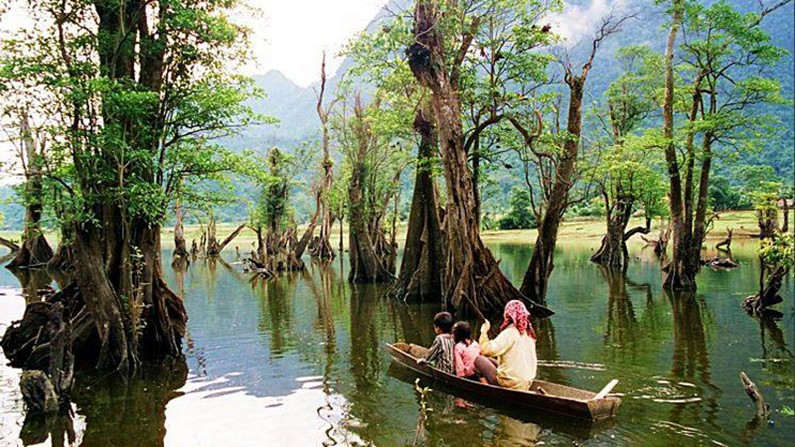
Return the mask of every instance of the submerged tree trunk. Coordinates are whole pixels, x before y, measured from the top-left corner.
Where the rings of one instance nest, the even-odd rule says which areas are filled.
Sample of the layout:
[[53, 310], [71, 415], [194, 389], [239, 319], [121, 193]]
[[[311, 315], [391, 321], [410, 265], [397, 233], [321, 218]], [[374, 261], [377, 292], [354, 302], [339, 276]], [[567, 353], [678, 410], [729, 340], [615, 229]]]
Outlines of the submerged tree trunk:
[[558, 231], [568, 204], [569, 191], [573, 185], [582, 128], [582, 101], [588, 70], [583, 69], [582, 75], [576, 76], [569, 71], [566, 76], [566, 81], [570, 89], [567, 130], [568, 136], [564, 144], [562, 153], [555, 170], [554, 184], [542, 219], [539, 225], [537, 237], [529, 266], [525, 274], [520, 291], [526, 296], [537, 303], [545, 303], [549, 278], [554, 268], [554, 251], [556, 246]]
[[53, 252], [42, 232], [41, 224], [43, 191], [42, 186], [42, 170], [44, 143], [40, 138], [34, 138], [29, 124], [27, 115], [23, 115], [21, 122], [21, 133], [22, 145], [26, 160], [25, 167], [25, 175], [26, 179], [25, 192], [26, 213], [22, 243], [14, 258], [6, 267], [11, 268], [43, 267], [53, 256]]
[[[441, 31], [437, 26], [442, 11], [436, 2], [429, 0], [417, 0], [415, 10], [413, 32], [417, 42], [407, 49], [410, 68], [420, 84], [431, 90], [431, 104], [435, 117], [447, 194], [447, 204], [443, 227], [446, 243], [446, 259], [442, 283], [443, 303], [445, 307], [463, 309], [473, 306], [487, 314], [493, 315], [502, 311], [504, 304], [511, 299], [524, 299], [521, 293], [505, 278], [492, 254], [482, 242], [477, 222], [474, 183], [467, 162], [458, 90], [458, 74], [462, 60], [457, 58], [450, 67], [450, 61], [445, 52]], [[465, 55], [469, 48], [473, 35], [464, 39], [459, 55]]]
[[[365, 172], [364, 161], [368, 148], [368, 140], [364, 138], [359, 138], [357, 153], [351, 167], [351, 176], [348, 188], [348, 197], [350, 206], [349, 219], [349, 255], [351, 268], [348, 279], [354, 283], [379, 283], [391, 281], [392, 277], [387, 268], [387, 260], [382, 255], [376, 244], [379, 242], [377, 233], [374, 240], [367, 216], [365, 216], [364, 181]], [[377, 227], [376, 232], [381, 230]], [[359, 100], [357, 96], [357, 104]]]
[[633, 201], [631, 198], [618, 197], [616, 207], [608, 216], [607, 234], [603, 237], [600, 248], [590, 259], [592, 262], [612, 268], [625, 268], [628, 264], [628, 256], [627, 241], [636, 234], [649, 234], [651, 226], [651, 219], [646, 216], [646, 225], [633, 228], [628, 231], [626, 229], [631, 217]]
[[433, 125], [425, 111], [419, 110], [414, 121], [414, 128], [420, 137], [416, 167], [415, 182], [406, 238], [399, 276], [389, 293], [393, 297], [407, 301], [427, 301], [440, 300], [442, 296], [442, 283], [444, 264], [443, 238], [438, 210], [438, 201], [434, 178], [430, 164], [435, 153], [436, 136]]
[[183, 217], [181, 207], [179, 201], [176, 201], [175, 210], [176, 221], [174, 229], [174, 241], [175, 245], [172, 262], [172, 266], [180, 268], [184, 268], [188, 266], [190, 262], [190, 255], [187, 248], [186, 240], [184, 234]]

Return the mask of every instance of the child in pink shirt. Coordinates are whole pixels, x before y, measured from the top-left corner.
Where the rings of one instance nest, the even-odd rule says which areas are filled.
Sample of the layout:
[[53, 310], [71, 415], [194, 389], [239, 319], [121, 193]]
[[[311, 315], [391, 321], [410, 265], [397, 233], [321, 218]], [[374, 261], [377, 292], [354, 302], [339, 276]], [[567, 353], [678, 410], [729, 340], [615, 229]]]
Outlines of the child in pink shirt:
[[473, 380], [478, 380], [474, 367], [475, 360], [480, 354], [480, 348], [477, 342], [471, 339], [471, 325], [464, 321], [458, 321], [453, 328], [453, 338], [455, 343], [454, 350], [454, 358], [455, 372], [457, 376], [467, 378]]

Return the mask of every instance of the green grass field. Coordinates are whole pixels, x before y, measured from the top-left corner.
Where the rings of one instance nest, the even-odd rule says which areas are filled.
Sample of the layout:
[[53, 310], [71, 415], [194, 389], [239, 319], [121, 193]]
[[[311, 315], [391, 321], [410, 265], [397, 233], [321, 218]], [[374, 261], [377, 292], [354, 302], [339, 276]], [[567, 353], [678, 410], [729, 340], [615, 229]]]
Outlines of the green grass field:
[[[734, 229], [734, 239], [746, 239], [757, 233], [758, 229], [754, 211], [733, 211], [722, 213], [715, 219], [713, 228], [708, 236], [708, 240], [725, 239], [728, 227]], [[606, 224], [603, 218], [577, 218], [567, 220], [562, 224], [559, 235], [559, 241], [563, 243], [570, 241], [597, 240], [603, 236]], [[536, 239], [537, 230], [489, 230], [482, 233], [484, 240], [491, 241], [522, 243], [530, 243]], [[227, 249], [237, 246], [243, 251], [248, 251], [257, 238], [252, 230], [246, 229], [229, 245]], [[222, 223], [217, 225], [217, 235], [221, 240], [233, 231], [237, 225], [232, 223]], [[199, 239], [201, 233], [199, 225], [187, 225], [186, 230], [186, 238], [189, 244], [192, 239]], [[173, 245], [173, 227], [163, 228], [163, 244], [165, 248]], [[5, 230], [0, 232], [0, 237], [16, 241], [20, 240], [20, 231]], [[59, 234], [54, 231], [46, 231], [47, 237], [52, 246], [57, 246]], [[331, 245], [337, 248], [339, 239], [339, 227], [335, 225], [332, 235]], [[404, 239], [406, 228], [404, 224], [398, 228], [398, 240]], [[629, 226], [643, 225], [643, 218], [633, 218]], [[656, 235], [659, 231], [659, 222], [655, 222], [651, 235]], [[347, 227], [344, 227], [344, 236], [347, 240]]]

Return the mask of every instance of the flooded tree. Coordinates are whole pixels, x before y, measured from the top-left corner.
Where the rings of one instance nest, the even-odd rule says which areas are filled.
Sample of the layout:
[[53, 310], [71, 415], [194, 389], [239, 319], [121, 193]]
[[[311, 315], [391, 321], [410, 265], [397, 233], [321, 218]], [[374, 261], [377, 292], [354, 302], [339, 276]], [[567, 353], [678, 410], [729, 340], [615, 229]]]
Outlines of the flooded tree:
[[[315, 226], [310, 224], [300, 239], [297, 238], [297, 228], [292, 215], [293, 211], [291, 204], [291, 190], [295, 184], [295, 178], [301, 166], [300, 162], [306, 154], [300, 148], [296, 154], [288, 154], [274, 147], [270, 149], [264, 159], [254, 163], [248, 174], [260, 187], [260, 193], [258, 203], [251, 216], [249, 225], [257, 235], [257, 249], [248, 260], [259, 273], [268, 276], [276, 272], [304, 270], [304, 263], [302, 258], [314, 231]], [[319, 211], [316, 210], [311, 222], [316, 222]]]
[[46, 146], [46, 134], [43, 130], [31, 128], [29, 114], [26, 110], [21, 113], [19, 126], [20, 130], [17, 157], [20, 163], [25, 179], [23, 194], [23, 201], [25, 205], [25, 217], [22, 241], [14, 257], [7, 267], [12, 269], [17, 268], [42, 267], [52, 258], [53, 252], [43, 233], [41, 222], [44, 205], [43, 177], [47, 153]]
[[241, 29], [227, 20], [226, 11], [235, 4], [210, 0], [196, 2], [127, 3], [48, 1], [29, 11], [42, 29], [41, 38], [18, 44], [17, 70], [10, 70], [10, 76], [23, 76], [52, 97], [59, 116], [50, 130], [61, 161], [70, 168], [59, 171], [61, 185], [71, 207], [61, 218], [68, 222], [73, 240], [74, 278], [85, 303], [90, 323], [79, 327], [95, 336], [86, 338], [75, 325], [75, 338], [91, 345], [75, 351], [93, 357], [95, 368], [129, 370], [144, 360], [156, 360], [179, 354], [187, 316], [181, 298], [174, 294], [163, 280], [160, 260], [160, 226], [183, 178], [208, 178], [225, 169], [224, 149], [212, 143], [214, 137], [225, 135], [250, 121], [248, 109], [241, 102], [249, 95], [249, 83], [228, 70], [241, 59], [246, 40]]
[[[414, 40], [407, 50], [409, 66], [419, 84], [431, 91], [430, 102], [435, 120], [446, 187], [447, 200], [443, 225], [446, 249], [446, 257], [442, 280], [443, 302], [447, 307], [464, 309], [471, 305], [490, 313], [498, 311], [507, 300], [525, 298], [505, 277], [492, 254], [482, 241], [476, 212], [477, 208], [472, 173], [470, 169], [462, 118], [462, 69], [475, 41], [488, 21], [485, 17], [494, 10], [489, 2], [481, 8], [471, 4], [446, 4], [433, 0], [418, 0], [415, 6], [412, 31]], [[533, 14], [538, 14], [544, 9], [540, 4], [502, 5], [504, 10], [523, 15], [532, 10], [522, 29], [525, 35], [535, 36], [542, 28], [533, 27]]]
[[[623, 74], [608, 89], [606, 95], [606, 110], [598, 117], [605, 127], [604, 132], [609, 135], [605, 148], [600, 151], [596, 165], [591, 173], [602, 197], [605, 212], [607, 231], [597, 252], [591, 257], [591, 261], [613, 268], [623, 268], [628, 264], [627, 241], [636, 234], [649, 234], [652, 220], [663, 212], [664, 184], [660, 171], [661, 163], [655, 145], [635, 132], [657, 108], [654, 95], [662, 59], [646, 47], [627, 47], [620, 51]], [[631, 217], [642, 209], [646, 224], [627, 230]]]
[[762, 315], [768, 307], [781, 303], [783, 299], [780, 294], [784, 279], [795, 264], [795, 240], [791, 234], [785, 233], [777, 233], [760, 241], [759, 254], [760, 264], [759, 289], [757, 294], [746, 298], [743, 303], [743, 307], [749, 314]]
[[361, 283], [387, 282], [392, 280], [395, 270], [395, 254], [398, 248], [386, 238], [386, 218], [390, 202], [395, 200], [400, 183], [400, 177], [407, 164], [406, 155], [399, 142], [392, 140], [391, 135], [384, 126], [391, 118], [384, 110], [381, 97], [377, 95], [369, 105], [365, 105], [359, 93], [353, 93], [352, 105], [347, 98], [343, 103], [335, 127], [337, 139], [345, 157], [347, 173], [350, 266], [349, 281]]
[[[584, 64], [576, 70], [567, 57], [564, 61], [564, 80], [569, 90], [568, 109], [566, 127], [561, 144], [561, 150], [549, 153], [545, 156], [535, 154], [531, 159], [539, 168], [543, 193], [543, 205], [536, 211], [539, 223], [538, 233], [530, 263], [522, 281], [521, 292], [533, 301], [541, 303], [545, 302], [549, 278], [554, 268], [554, 253], [560, 225], [571, 202], [570, 193], [577, 179], [577, 162], [581, 145], [583, 104], [586, 80], [592, 68], [598, 50], [606, 38], [620, 31], [621, 27], [629, 17], [616, 18], [611, 15], [603, 19], [601, 25], [592, 41], [591, 50]], [[535, 140], [540, 136], [541, 125], [539, 117], [538, 130], [527, 129], [517, 120], [511, 120], [532, 153], [536, 144]]]
[[[709, 191], [712, 163], [719, 148], [736, 146], [770, 124], [770, 117], [763, 114], [748, 114], [747, 110], [758, 104], [781, 102], [778, 81], [764, 75], [763, 69], [778, 63], [784, 51], [772, 43], [770, 34], [760, 26], [764, 18], [790, 1], [778, 2], [755, 13], [744, 14], [724, 2], [712, 5], [690, 4], [679, 0], [672, 0], [670, 11], [672, 22], [666, 46], [663, 128], [666, 162], [669, 179], [669, 199], [672, 224], [673, 253], [669, 264], [665, 266], [666, 276], [664, 288], [674, 290], [696, 290], [695, 278], [701, 266], [701, 250], [710, 226]], [[687, 95], [687, 124], [684, 128], [684, 144], [680, 147], [674, 137], [675, 89]], [[683, 66], [675, 67], [673, 61], [680, 26], [687, 30], [679, 50]], [[685, 85], [675, 86], [675, 72], [678, 68], [686, 71], [691, 80]]]
[[333, 259], [335, 255], [330, 243], [330, 236], [333, 222], [329, 199], [333, 183], [333, 163], [330, 155], [329, 118], [330, 111], [334, 106], [335, 100], [325, 106], [323, 104], [326, 91], [326, 57], [324, 51], [321, 67], [321, 79], [316, 108], [317, 113], [321, 123], [321, 142], [323, 158], [321, 162], [322, 176], [317, 188], [317, 198], [320, 223], [320, 230], [319, 239], [315, 241], [310, 251], [311, 257], [323, 259]]

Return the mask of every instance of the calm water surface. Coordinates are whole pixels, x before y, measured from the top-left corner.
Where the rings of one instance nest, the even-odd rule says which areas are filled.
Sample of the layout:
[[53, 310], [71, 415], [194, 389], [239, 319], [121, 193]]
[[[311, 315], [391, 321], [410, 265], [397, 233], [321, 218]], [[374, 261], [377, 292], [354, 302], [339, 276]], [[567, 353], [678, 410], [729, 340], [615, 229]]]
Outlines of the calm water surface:
[[[327, 266], [309, 265], [306, 272], [264, 282], [242, 274], [232, 255], [213, 264], [197, 262], [182, 274], [166, 268], [168, 282], [184, 296], [190, 318], [185, 346], [186, 359], [159, 370], [147, 369], [124, 381], [115, 375], [81, 377], [74, 393], [76, 414], [73, 422], [25, 420], [17, 385], [19, 371], [0, 365], [0, 445], [58, 445], [61, 438], [85, 446], [144, 446], [365, 445], [392, 446], [649, 445], [788, 445], [795, 437], [795, 418], [781, 413], [784, 406], [795, 408], [793, 352], [795, 334], [792, 275], [786, 280], [781, 319], [762, 321], [745, 316], [738, 303], [757, 288], [758, 264], [751, 241], [734, 250], [741, 267], [731, 272], [702, 271], [697, 295], [668, 296], [660, 288], [659, 259], [636, 246], [627, 274], [607, 272], [587, 261], [593, 246], [566, 243], [558, 254], [547, 303], [558, 315], [537, 324], [539, 357], [552, 366], [540, 367], [541, 378], [592, 390], [600, 389], [613, 378], [621, 379], [616, 391], [624, 396], [617, 419], [594, 425], [504, 408], [489, 408], [433, 389], [427, 398], [430, 411], [423, 427], [418, 427], [421, 404], [413, 385], [414, 376], [391, 363], [383, 345], [397, 340], [428, 344], [432, 336], [431, 320], [437, 306], [400, 304], [382, 298], [385, 287], [354, 287], [346, 283], [347, 264], [338, 260]], [[0, 330], [23, 313], [25, 301], [16, 277], [0, 268]], [[532, 252], [527, 245], [491, 244], [506, 274], [518, 284]], [[773, 411], [770, 425], [749, 423], [754, 412], [737, 376], [742, 369], [760, 386]]]

